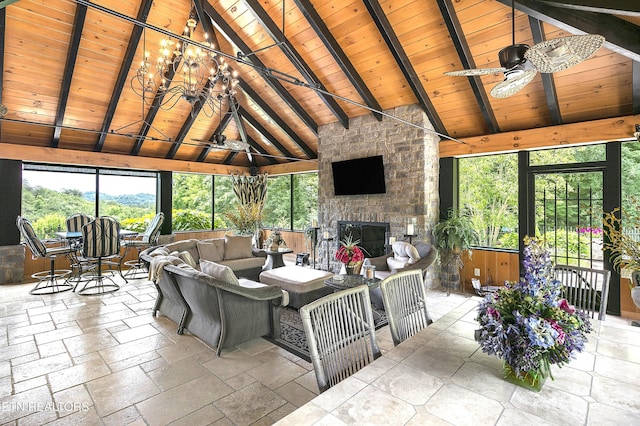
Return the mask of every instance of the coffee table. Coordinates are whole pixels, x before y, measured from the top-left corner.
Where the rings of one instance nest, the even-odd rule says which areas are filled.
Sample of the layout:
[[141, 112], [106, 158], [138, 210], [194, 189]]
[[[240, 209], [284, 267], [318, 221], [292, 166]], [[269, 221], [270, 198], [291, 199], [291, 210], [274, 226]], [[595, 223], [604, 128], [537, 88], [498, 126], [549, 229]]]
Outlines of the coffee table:
[[288, 248], [284, 249], [279, 249], [274, 251], [270, 250], [266, 250], [267, 258], [266, 263], [263, 268], [263, 271], [265, 271], [285, 266], [283, 259], [283, 254], [290, 253], [294, 251]]
[[325, 280], [325, 285], [334, 289], [335, 290], [343, 290], [355, 287], [361, 285], [367, 285], [370, 289], [378, 287], [381, 280], [378, 278], [374, 278], [369, 280], [365, 279], [362, 275], [346, 275], [342, 274], [340, 275], [335, 275]]

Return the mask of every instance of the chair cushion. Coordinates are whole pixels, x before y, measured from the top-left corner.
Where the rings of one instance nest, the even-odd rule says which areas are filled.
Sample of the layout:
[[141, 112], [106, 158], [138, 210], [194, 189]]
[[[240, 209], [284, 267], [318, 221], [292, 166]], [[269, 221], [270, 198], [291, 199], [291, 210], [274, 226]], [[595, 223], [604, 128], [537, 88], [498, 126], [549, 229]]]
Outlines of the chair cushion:
[[419, 253], [417, 249], [412, 245], [403, 241], [398, 241], [393, 243], [392, 247], [394, 254], [394, 258], [397, 260], [404, 261], [406, 260], [408, 264], [412, 264], [417, 262], [421, 258]]
[[229, 266], [233, 271], [247, 270], [248, 269], [259, 268], [261, 269], [265, 262], [265, 259], [261, 257], [253, 257], [249, 258], [245, 258], [228, 260], [217, 262], [223, 265]]
[[225, 241], [223, 237], [218, 239], [213, 239], [198, 241], [197, 246], [199, 254], [200, 259], [204, 259], [209, 261], [216, 262], [222, 261], [224, 259], [225, 249]]
[[192, 256], [189, 251], [184, 251], [179, 253], [178, 257], [191, 267], [195, 269], [196, 267], [197, 269], [197, 264], [195, 260]]
[[218, 280], [231, 284], [239, 285], [238, 279], [233, 272], [228, 266], [223, 265], [213, 262], [201, 259], [200, 264], [201, 271], [206, 274]]
[[224, 259], [228, 260], [246, 258], [250, 258], [254, 256], [251, 249], [252, 245], [252, 236], [228, 236], [224, 238], [226, 243], [225, 250]]
[[409, 259], [400, 260], [393, 257], [389, 257], [388, 259], [387, 257], [387, 265], [390, 271], [391, 270], [395, 270], [399, 269], [404, 268], [409, 265], [408, 260]]

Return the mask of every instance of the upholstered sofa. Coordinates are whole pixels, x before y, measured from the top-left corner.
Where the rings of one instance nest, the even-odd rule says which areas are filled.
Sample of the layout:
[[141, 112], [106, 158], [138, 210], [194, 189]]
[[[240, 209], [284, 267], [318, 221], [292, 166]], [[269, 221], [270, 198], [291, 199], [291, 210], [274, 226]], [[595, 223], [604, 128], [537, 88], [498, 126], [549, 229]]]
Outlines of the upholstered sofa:
[[183, 254], [183, 260], [185, 260], [197, 269], [200, 269], [200, 259], [204, 259], [224, 265], [229, 266], [233, 271], [236, 276], [256, 281], [258, 280], [267, 256], [265, 251], [254, 248], [252, 245], [252, 236], [225, 236], [227, 237], [201, 240], [195, 239], [183, 240], [168, 244], [164, 246], [170, 254], [176, 252], [179, 254], [185, 252], [189, 253], [191, 259], [187, 259]]
[[167, 255], [164, 248], [149, 248], [141, 253], [140, 258], [149, 264], [150, 275], [158, 292], [153, 314], [161, 313], [178, 324], [177, 332], [181, 334], [186, 330], [217, 350], [219, 356], [223, 348], [229, 348], [257, 337], [266, 336], [278, 338], [280, 330], [280, 308], [288, 304], [288, 293], [279, 288], [236, 277], [229, 267], [200, 259], [201, 272], [176, 256]]

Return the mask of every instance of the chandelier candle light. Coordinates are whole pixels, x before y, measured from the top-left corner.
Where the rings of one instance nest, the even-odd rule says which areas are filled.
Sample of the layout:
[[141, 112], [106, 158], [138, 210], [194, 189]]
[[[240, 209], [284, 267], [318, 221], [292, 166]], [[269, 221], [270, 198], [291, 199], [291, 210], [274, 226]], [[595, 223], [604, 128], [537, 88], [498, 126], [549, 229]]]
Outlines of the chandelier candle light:
[[[236, 87], [238, 80], [235, 72], [231, 72], [225, 58], [215, 53], [202, 48], [195, 41], [192, 43], [175, 41], [170, 38], [162, 39], [158, 57], [154, 66], [146, 47], [146, 36], [143, 42], [145, 51], [144, 58], [131, 82], [131, 86], [135, 93], [142, 98], [145, 103], [150, 104], [157, 99], [163, 109], [172, 109], [181, 98], [191, 103], [192, 109], [200, 101], [201, 109], [207, 117], [212, 117], [215, 112], [215, 106], [220, 107], [223, 99], [235, 96], [237, 92]], [[187, 22], [183, 35], [192, 41], [197, 22], [192, 16]], [[208, 41], [208, 34], [205, 33], [205, 41], [198, 43], [208, 47], [215, 47]], [[171, 80], [173, 75], [182, 76], [177, 79]]]

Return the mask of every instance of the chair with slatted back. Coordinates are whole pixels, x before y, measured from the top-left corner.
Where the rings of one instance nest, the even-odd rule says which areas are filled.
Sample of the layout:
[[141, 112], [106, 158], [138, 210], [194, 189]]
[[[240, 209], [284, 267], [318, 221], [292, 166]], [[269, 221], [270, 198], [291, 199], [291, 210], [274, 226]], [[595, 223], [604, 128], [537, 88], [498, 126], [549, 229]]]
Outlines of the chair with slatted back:
[[136, 234], [123, 240], [122, 244], [125, 248], [123, 259], [125, 258], [128, 250], [134, 248], [137, 250], [137, 259], [124, 262], [125, 267], [126, 266], [130, 268], [125, 274], [125, 279], [129, 276], [135, 276], [139, 272], [147, 273], [146, 267], [146, 263], [141, 261], [140, 256], [141, 251], [149, 247], [157, 245], [161, 230], [161, 227], [164, 220], [164, 213], [161, 212], [156, 214], [147, 227], [143, 234]]
[[57, 241], [55, 246], [47, 245], [37, 236], [33, 227], [30, 221], [24, 217], [18, 216], [16, 222], [18, 228], [25, 243], [30, 248], [33, 259], [42, 258], [48, 258], [50, 261], [50, 267], [48, 271], [37, 272], [32, 275], [32, 278], [37, 279], [38, 283], [29, 293], [33, 295], [51, 294], [71, 290], [74, 286], [68, 282], [68, 278], [71, 274], [71, 270], [63, 269], [55, 269], [55, 259], [61, 255], [68, 255], [75, 250], [67, 244], [62, 245]]
[[409, 270], [394, 274], [383, 280], [380, 284], [383, 300], [394, 345], [398, 344], [412, 336], [433, 322], [429, 315], [426, 304], [426, 295], [421, 270]]
[[590, 268], [566, 265], [556, 265], [554, 269], [555, 278], [561, 282], [563, 286], [563, 295], [569, 303], [577, 308], [588, 312], [590, 317], [605, 320], [611, 271]]
[[374, 323], [368, 286], [364, 285], [331, 294], [301, 307], [300, 312], [317, 381], [321, 393], [353, 374], [379, 357], [381, 353], [376, 340]]
[[105, 265], [119, 267], [120, 243], [120, 235], [119, 237], [120, 225], [113, 217], [99, 217], [85, 225], [82, 229], [82, 237], [83, 241], [82, 250], [82, 256], [90, 261], [94, 261], [97, 263], [95, 270], [88, 273], [92, 275], [77, 292], [79, 295], [97, 295], [117, 291], [120, 287], [113, 279], [113, 271], [106, 272], [102, 270]]

